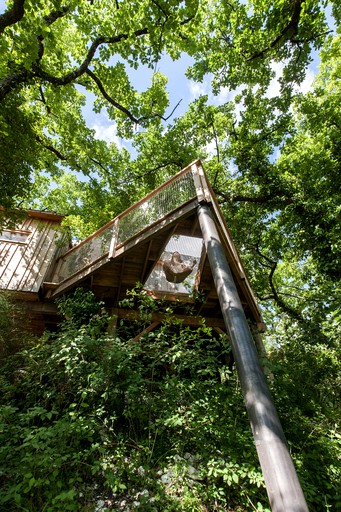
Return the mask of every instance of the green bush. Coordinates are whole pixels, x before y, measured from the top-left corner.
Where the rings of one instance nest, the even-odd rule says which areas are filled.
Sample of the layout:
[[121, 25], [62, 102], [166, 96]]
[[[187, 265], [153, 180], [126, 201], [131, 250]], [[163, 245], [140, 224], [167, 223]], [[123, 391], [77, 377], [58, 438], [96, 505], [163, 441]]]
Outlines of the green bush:
[[15, 301], [9, 293], [2, 291], [0, 294], [0, 361], [8, 356], [17, 352], [27, 343], [32, 339], [32, 335], [29, 334], [29, 325], [24, 307], [19, 302]]
[[[4, 365], [0, 385], [1, 400], [0, 415], [0, 508], [11, 511], [100, 511], [104, 510], [229, 511], [268, 511], [266, 493], [238, 381], [235, 374], [230, 372], [226, 363], [230, 348], [226, 339], [218, 336], [203, 324], [197, 329], [186, 327], [174, 319], [170, 307], [165, 322], [158, 329], [142, 336], [137, 342], [132, 340], [148, 323], [149, 299], [137, 292], [128, 300], [143, 313], [140, 320], [132, 323], [120, 322], [114, 336], [103, 332], [109, 320], [88, 291], [77, 291], [78, 307], [83, 307], [82, 318], [86, 323], [80, 324], [77, 310], [66, 320], [57, 334], [47, 334], [35, 345], [7, 358]], [[332, 431], [324, 431], [325, 412], [314, 419], [314, 431], [303, 439], [297, 429], [307, 421], [303, 404], [292, 403], [284, 419], [287, 426], [292, 421], [289, 439], [312, 510], [324, 510], [325, 503], [331, 509], [337, 502], [336, 492], [337, 468], [331, 461], [336, 452]], [[279, 377], [274, 390], [281, 409], [285, 412], [290, 384]], [[70, 297], [59, 305], [64, 312], [72, 306]], [[280, 360], [274, 357], [274, 365], [280, 367]]]

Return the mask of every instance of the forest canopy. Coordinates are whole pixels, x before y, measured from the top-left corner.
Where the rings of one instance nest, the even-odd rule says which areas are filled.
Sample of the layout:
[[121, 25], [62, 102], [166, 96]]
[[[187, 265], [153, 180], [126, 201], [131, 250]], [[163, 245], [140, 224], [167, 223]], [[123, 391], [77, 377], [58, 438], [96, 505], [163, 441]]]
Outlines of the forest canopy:
[[[327, 510], [340, 505], [340, 499], [332, 491], [337, 470], [323, 452], [335, 454], [338, 399], [339, 368], [336, 356], [340, 341], [341, 195], [341, 58], [340, 5], [339, 1], [305, 0], [247, 0], [184, 0], [11, 0], [0, 4], [0, 205], [8, 212], [15, 208], [34, 208], [66, 214], [65, 223], [75, 240], [84, 238], [195, 159], [201, 159], [244, 262], [268, 327], [266, 340], [275, 378], [274, 393], [298, 459], [305, 468], [301, 472], [313, 510]], [[176, 62], [189, 59], [185, 78], [201, 92], [187, 105], [171, 102], [167, 76], [158, 70], [166, 57]], [[98, 119], [105, 114], [117, 136], [108, 142], [100, 137], [89, 120], [89, 112]], [[22, 385], [23, 389], [40, 379], [30, 366], [35, 356], [31, 353]], [[3, 389], [15, 409], [7, 410], [10, 427], [20, 406], [5, 385]], [[44, 409], [36, 412], [40, 422], [57, 407], [46, 399]], [[134, 376], [143, 390], [149, 377], [139, 366]], [[133, 79], [134, 70], [151, 78], [145, 89]], [[99, 357], [97, 369], [103, 378], [97, 391], [104, 393], [106, 369]], [[64, 348], [75, 327], [69, 326], [58, 342]], [[316, 459], [302, 461], [305, 446], [309, 445]], [[315, 464], [323, 466], [314, 488], [312, 474]], [[120, 358], [136, 357], [125, 347], [119, 346]], [[56, 362], [53, 345], [42, 349]], [[223, 471], [215, 459], [211, 473]], [[103, 338], [101, 350], [113, 357]], [[28, 429], [31, 419], [25, 416], [21, 427]], [[11, 320], [3, 322], [6, 332], [11, 332]], [[53, 389], [61, 391], [63, 376]], [[71, 376], [69, 394], [75, 393]], [[84, 332], [91, 347], [91, 332]], [[235, 405], [236, 395], [227, 398]], [[32, 393], [30, 407], [36, 407]], [[91, 402], [94, 412], [99, 404]], [[12, 308], [1, 304], [5, 312]], [[183, 332], [184, 346], [188, 340]]]

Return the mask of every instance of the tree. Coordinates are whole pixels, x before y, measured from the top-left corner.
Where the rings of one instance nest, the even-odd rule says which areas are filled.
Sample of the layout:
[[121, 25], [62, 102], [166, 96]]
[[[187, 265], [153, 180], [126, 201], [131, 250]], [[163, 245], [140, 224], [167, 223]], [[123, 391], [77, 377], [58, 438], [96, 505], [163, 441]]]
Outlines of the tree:
[[[172, 315], [178, 304], [157, 303], [143, 291], [136, 289], [125, 299], [125, 305], [141, 312], [140, 318], [120, 322], [114, 336], [104, 332], [109, 319], [90, 291], [78, 288], [75, 293], [59, 301], [60, 312], [66, 316], [58, 333], [47, 333], [35, 343], [24, 341], [22, 351], [2, 361], [0, 385], [0, 467], [2, 474], [0, 504], [7, 510], [16, 510], [20, 507], [33, 512], [38, 508], [54, 511], [93, 509], [100, 506], [112, 510], [143, 508], [147, 510], [166, 509], [170, 511], [205, 510], [226, 511], [231, 510], [268, 512], [264, 484], [259, 468], [236, 374], [230, 371], [227, 362], [230, 348], [226, 337], [220, 337], [204, 324], [195, 329], [184, 325]], [[335, 426], [341, 397], [335, 386], [339, 383], [340, 367], [337, 349], [327, 349], [321, 344], [309, 345], [307, 336], [291, 324], [277, 333], [277, 343], [282, 337], [279, 349], [274, 347], [270, 358], [277, 377], [272, 386], [311, 510], [336, 510], [341, 501], [337, 493], [339, 481], [336, 464], [339, 439]], [[138, 340], [134, 339], [148, 324], [148, 317], [155, 308], [165, 311], [165, 319], [161, 326]], [[332, 338], [337, 338], [335, 327], [340, 326], [340, 318], [334, 317]]]
[[[340, 7], [336, 1], [327, 4], [331, 14], [327, 18], [325, 2], [300, 1], [200, 1], [88, 2], [73, 1], [64, 6], [56, 1], [44, 3], [14, 1], [0, 20], [1, 41], [0, 66], [1, 77], [0, 134], [2, 166], [11, 178], [2, 177], [2, 202], [7, 208], [24, 199], [23, 205], [63, 211], [76, 236], [81, 239], [197, 157], [202, 160], [246, 266], [268, 325], [267, 339], [274, 380], [272, 386], [307, 495], [314, 511], [340, 505], [334, 489], [337, 476], [333, 461], [337, 457], [339, 396], [337, 392], [340, 370], [338, 358], [340, 319], [340, 100]], [[167, 102], [166, 78], [155, 72], [149, 89], [138, 95], [129, 82], [129, 66], [155, 66], [163, 51], [175, 58], [185, 50], [195, 61], [187, 76], [196, 81], [210, 80], [216, 99], [203, 95], [193, 102], [183, 116], [167, 121], [169, 114], [177, 114]], [[121, 419], [123, 424], [142, 433], [144, 424], [151, 434], [149, 413], [156, 395], [142, 404], [140, 398], [150, 383], [150, 374], [140, 377], [146, 368], [158, 368], [163, 346], [143, 370], [138, 364], [128, 376], [135, 384], [127, 391], [137, 421]], [[83, 118], [84, 92], [94, 98], [94, 110], [106, 109], [121, 136], [132, 142], [133, 153], [96, 139]], [[185, 430], [193, 437], [190, 418], [205, 417], [209, 423], [200, 423], [200, 436], [214, 429], [202, 410], [176, 413], [178, 395], [174, 395], [174, 410], [164, 409], [161, 423], [154, 422], [152, 435], [177, 431], [181, 437], [171, 437], [179, 447]], [[313, 52], [320, 50], [320, 72], [309, 92], [300, 92]], [[240, 468], [224, 474], [224, 463], [213, 460], [206, 478], [216, 477], [218, 495], [220, 482], [241, 478]], [[184, 333], [163, 330], [165, 346], [179, 348], [178, 342], [187, 339]], [[212, 417], [219, 420], [214, 404], [220, 391], [212, 383]], [[190, 389], [181, 380], [180, 401], [185, 401]], [[124, 361], [133, 356], [124, 344], [118, 348]], [[57, 341], [68, 347], [74, 332]], [[241, 445], [249, 443], [240, 431], [235, 431]], [[199, 355], [187, 347], [191, 362]], [[178, 356], [174, 353], [177, 371], [182, 372]], [[173, 393], [158, 395], [159, 404]], [[16, 411], [9, 411], [12, 428]], [[280, 86], [273, 92], [275, 75]], [[150, 351], [161, 340], [151, 341]], [[30, 426], [30, 414], [22, 418]], [[236, 407], [236, 395], [230, 401]], [[33, 381], [40, 382], [33, 371]]]
[[196, 34], [197, 1], [188, 1], [184, 3], [145, 1], [128, 2], [72, 1], [63, 3], [58, 1], [41, 2], [25, 0], [14, 0], [8, 10], [0, 16], [0, 66], [1, 144], [3, 148], [11, 148], [11, 155], [2, 151], [4, 170], [13, 177], [2, 189], [1, 202], [6, 206], [13, 206], [33, 181], [33, 172], [45, 171], [57, 176], [63, 167], [89, 176], [93, 173], [103, 173], [108, 167], [111, 156], [110, 151], [94, 138], [94, 132], [86, 126], [82, 114], [85, 98], [83, 91], [95, 97], [95, 111], [106, 107], [109, 117], [117, 124], [119, 132], [126, 135], [132, 135], [134, 125], [147, 126], [152, 122], [158, 123], [164, 117], [168, 102], [164, 88], [165, 78], [154, 72], [151, 85], [145, 92], [138, 94], [131, 85], [127, 73], [127, 67], [142, 64], [153, 68], [164, 51], [175, 57], [186, 47], [187, 33]]

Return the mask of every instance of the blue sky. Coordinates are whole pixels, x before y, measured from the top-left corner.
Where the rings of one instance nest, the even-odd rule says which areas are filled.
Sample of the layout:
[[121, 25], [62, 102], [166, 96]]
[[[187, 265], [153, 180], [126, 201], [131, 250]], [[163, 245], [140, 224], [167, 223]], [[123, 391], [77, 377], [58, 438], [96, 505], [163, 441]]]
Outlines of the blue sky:
[[[198, 95], [194, 84], [185, 77], [185, 72], [188, 67], [193, 61], [189, 56], [184, 55], [175, 62], [168, 56], [163, 56], [159, 62], [157, 68], [158, 71], [167, 76], [168, 80], [167, 89], [169, 96], [169, 107], [165, 114], [165, 118], [169, 115], [180, 100], [181, 101], [171, 118], [166, 122], [171, 123], [175, 117], [180, 117], [187, 109], [190, 102]], [[113, 121], [108, 119], [104, 110], [99, 114], [94, 113], [91, 108], [91, 98], [89, 95], [89, 100], [86, 109], [84, 109], [84, 114], [90, 127], [94, 128], [98, 136], [109, 142], [114, 141], [120, 145], [124, 142], [116, 137], [116, 130]], [[133, 87], [139, 92], [145, 91], [151, 84], [152, 75], [154, 71], [146, 66], [141, 66], [136, 70], [131, 68], [127, 68], [128, 73]]]

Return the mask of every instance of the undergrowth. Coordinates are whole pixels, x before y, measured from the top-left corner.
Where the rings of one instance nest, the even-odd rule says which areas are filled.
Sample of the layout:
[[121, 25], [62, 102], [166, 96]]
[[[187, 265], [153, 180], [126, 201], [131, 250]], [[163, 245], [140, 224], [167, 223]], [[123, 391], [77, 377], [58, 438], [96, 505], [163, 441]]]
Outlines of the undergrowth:
[[[166, 319], [159, 329], [144, 335], [137, 341], [131, 341], [148, 324], [149, 298], [138, 292], [134, 292], [124, 307], [139, 307], [142, 319], [131, 323], [121, 322], [114, 333], [108, 334], [109, 317], [88, 291], [78, 290], [75, 296], [59, 301], [60, 310], [67, 317], [57, 334], [47, 333], [40, 339], [3, 359], [0, 386], [1, 399], [0, 420], [0, 508], [9, 511], [21, 510], [30, 512], [127, 510], [202, 511], [269, 511], [266, 493], [237, 377], [229, 369], [227, 362], [230, 349], [226, 339], [217, 335], [203, 324], [195, 330], [174, 319], [171, 307], [166, 312]], [[306, 447], [314, 445], [310, 460], [303, 456], [297, 426], [303, 423], [304, 417], [297, 403], [290, 406], [298, 418], [290, 417], [293, 442], [292, 452], [297, 457], [298, 469], [313, 510], [332, 510], [337, 504], [336, 488], [337, 468], [332, 462], [336, 452], [335, 441], [330, 435], [317, 428], [305, 442]], [[328, 453], [322, 452], [328, 444]], [[281, 399], [281, 389], [276, 390]], [[323, 457], [323, 467], [318, 463]]]

